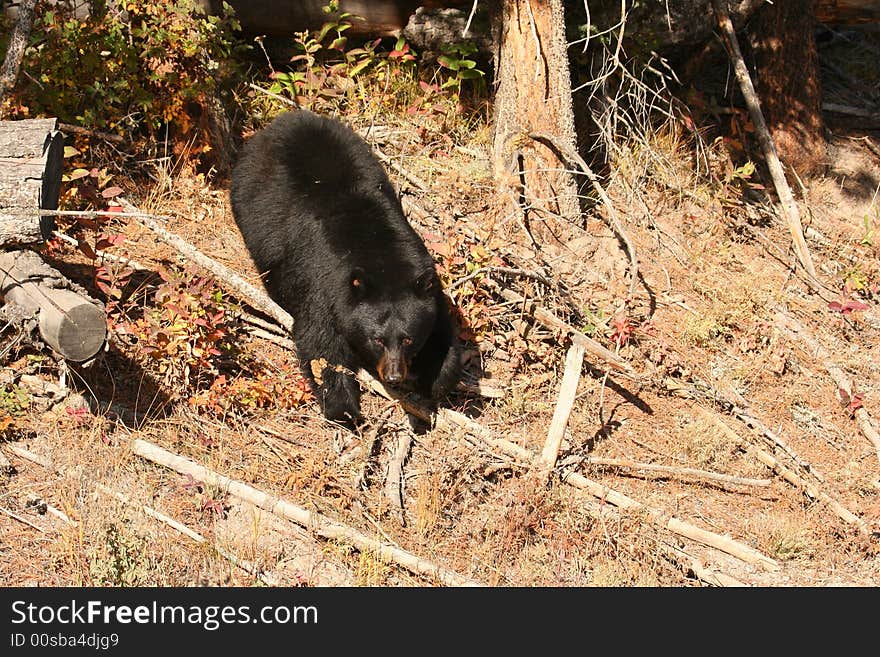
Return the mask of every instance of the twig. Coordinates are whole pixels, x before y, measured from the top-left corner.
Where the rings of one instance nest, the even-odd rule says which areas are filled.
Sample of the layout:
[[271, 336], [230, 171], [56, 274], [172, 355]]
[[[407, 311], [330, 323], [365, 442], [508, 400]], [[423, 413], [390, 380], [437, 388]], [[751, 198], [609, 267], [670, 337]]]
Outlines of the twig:
[[10, 510], [0, 507], [0, 512], [1, 512], [16, 520], [37, 530], [41, 533], [46, 533], [46, 529], [43, 528], [37, 525], [23, 517], [18, 515]]
[[277, 100], [289, 106], [297, 108], [299, 107], [296, 102], [290, 99], [270, 91], [257, 85], [252, 83], [248, 83], [249, 87], [264, 94]]
[[373, 146], [373, 151], [377, 157], [394, 170], [417, 189], [422, 192], [429, 191], [429, 185], [419, 177], [409, 171], [390, 157], [386, 155], [375, 146]]
[[637, 462], [627, 459], [623, 459], [588, 456], [581, 461], [586, 464], [636, 470], [659, 472], [665, 475], [674, 475], [711, 481], [740, 485], [765, 487], [771, 484], [771, 479], [759, 479], [747, 478], [691, 468], [648, 463]]
[[752, 429], [758, 432], [767, 440], [785, 453], [805, 472], [809, 473], [819, 481], [824, 483], [824, 478], [812, 465], [797, 454], [778, 434], [767, 427], [745, 407], [746, 403], [744, 399], [741, 405], [736, 403], [725, 397], [722, 393], [707, 386], [703, 389], [695, 384], [689, 385], [667, 378], [664, 383], [663, 389], [667, 392], [687, 398], [702, 399], [719, 406]]
[[801, 265], [813, 279], [818, 277], [804, 237], [799, 211], [788, 184], [773, 141], [767, 126], [752, 82], [745, 64], [729, 14], [724, 5], [726, 0], [712, 0], [718, 23], [727, 40], [734, 70], [747, 106], [775, 188], [786, 217], [793, 240], [796, 254]]
[[125, 138], [120, 135], [88, 129], [80, 126], [59, 122], [58, 127], [61, 131], [88, 136], [94, 136], [106, 141], [114, 143], [123, 143]]
[[866, 522], [844, 507], [838, 502], [782, 464], [774, 456], [759, 448], [748, 444], [735, 432], [715, 414], [705, 409], [699, 408], [700, 412], [711, 421], [747, 453], [753, 456], [773, 471], [778, 473], [781, 477], [814, 499], [824, 502], [843, 520], [854, 525], [864, 534], [870, 534], [871, 530]]
[[[144, 272], [154, 270], [136, 261], [129, 258], [113, 254], [100, 250], [94, 250], [95, 257], [102, 259], [120, 263], [125, 266], [130, 267], [134, 270]], [[56, 230], [51, 235], [74, 246], [79, 247], [79, 241], [75, 238], [60, 231]]]
[[558, 399], [542, 452], [537, 461], [536, 470], [539, 482], [544, 485], [548, 481], [551, 471], [555, 468], [562, 440], [574, 403], [583, 365], [584, 355], [584, 347], [573, 343], [566, 353], [563, 377], [560, 386]]
[[[654, 525], [722, 551], [746, 562], [757, 565], [766, 570], [776, 570], [780, 567], [777, 562], [754, 549], [730, 538], [701, 528], [666, 514], [660, 510], [634, 500], [625, 495], [571, 471], [560, 478], [563, 482], [586, 491], [601, 500], [632, 512], [642, 513]], [[440, 408], [436, 414], [407, 398], [395, 397], [378, 381], [361, 370], [357, 378], [377, 393], [389, 399], [396, 399], [405, 411], [428, 422], [435, 428], [449, 431], [464, 429], [480, 440], [487, 447], [498, 450], [528, 465], [534, 466], [537, 456], [527, 449], [507, 440], [494, 436], [491, 431], [464, 415], [450, 409]]]
[[[777, 322], [789, 336], [799, 338], [821, 361], [840, 391], [845, 394], [847, 403], [853, 399], [854, 391], [852, 382], [841, 368], [835, 364], [830, 352], [814, 338], [807, 331], [796, 319], [781, 312], [776, 315]], [[864, 436], [871, 442], [879, 460], [880, 458], [880, 436], [869, 413], [862, 405], [852, 411]], [[838, 399], [842, 396], [838, 391]]]
[[577, 152], [569, 148], [552, 134], [541, 132], [531, 132], [528, 136], [549, 146], [559, 153], [570, 165], [576, 165], [587, 177], [608, 211], [608, 221], [612, 229], [620, 240], [624, 243], [630, 262], [630, 273], [629, 302], [634, 299], [636, 287], [638, 283], [639, 271], [638, 260], [634, 245], [620, 222], [615, 208], [610, 198], [600, 183], [599, 179], [586, 162]]
[[509, 288], [497, 286], [498, 292], [504, 299], [513, 303], [522, 304], [524, 312], [532, 316], [547, 328], [563, 331], [569, 335], [573, 343], [580, 345], [590, 354], [599, 358], [622, 374], [636, 380], [637, 374], [631, 365], [614, 353], [557, 317], [549, 311], [526, 299]]
[[353, 482], [353, 487], [357, 490], [365, 489], [369, 485], [368, 470], [381, 434], [392, 414], [394, 410], [394, 404], [388, 402], [379, 413], [363, 442], [366, 448], [362, 465], [358, 473]]
[[398, 438], [396, 447], [388, 464], [384, 490], [385, 495], [396, 509], [401, 525], [405, 525], [405, 519], [403, 503], [403, 472], [404, 464], [409, 454], [413, 440], [412, 431], [404, 429], [396, 432]]
[[554, 283], [542, 274], [517, 268], [513, 268], [497, 266], [486, 266], [481, 267], [466, 275], [454, 281], [448, 286], [447, 291], [451, 293], [453, 290], [466, 282], [481, 275], [496, 273], [506, 275], [516, 276], [533, 279], [538, 281], [549, 288], [554, 288]]
[[131, 443], [131, 452], [145, 459], [164, 466], [182, 474], [188, 474], [197, 479], [288, 520], [292, 521], [325, 538], [348, 542], [359, 550], [373, 554], [384, 562], [394, 562], [415, 573], [431, 577], [448, 586], [479, 586], [479, 583], [398, 548], [384, 544], [353, 528], [306, 509], [215, 472], [202, 465], [143, 440], [137, 439]]

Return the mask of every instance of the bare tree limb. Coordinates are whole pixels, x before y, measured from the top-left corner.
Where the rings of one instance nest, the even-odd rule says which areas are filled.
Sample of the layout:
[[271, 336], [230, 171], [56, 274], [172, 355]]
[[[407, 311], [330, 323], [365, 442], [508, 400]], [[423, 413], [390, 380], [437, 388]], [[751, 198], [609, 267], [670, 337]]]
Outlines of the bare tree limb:
[[551, 472], [555, 468], [563, 436], [574, 404], [578, 384], [580, 380], [584, 357], [584, 346], [577, 344], [572, 344], [566, 355], [563, 377], [560, 386], [559, 396], [543, 450], [538, 459], [536, 469], [539, 480], [542, 484], [546, 484]]
[[786, 179], [776, 148], [767, 126], [752, 82], [745, 64], [729, 14], [725, 6], [727, 0], [712, 0], [718, 23], [727, 41], [736, 76], [746, 103], [775, 188], [788, 222], [798, 260], [801, 265], [812, 278], [817, 278], [816, 271], [803, 234], [803, 229], [798, 208]]
[[388, 545], [372, 538], [356, 529], [330, 519], [325, 516], [266, 493], [248, 485], [215, 472], [189, 459], [173, 453], [147, 441], [136, 439], [131, 444], [131, 452], [145, 459], [164, 466], [182, 474], [189, 474], [195, 479], [224, 491], [278, 516], [294, 522], [321, 537], [348, 542], [359, 550], [373, 554], [385, 563], [394, 562], [415, 573], [433, 578], [447, 586], [481, 586], [477, 582], [396, 547]]
[[[703, 544], [712, 547], [769, 571], [778, 570], [780, 566], [775, 560], [744, 544], [735, 540], [698, 527], [690, 523], [668, 515], [661, 510], [639, 502], [610, 488], [574, 472], [569, 472], [560, 478], [563, 482], [586, 491], [598, 499], [631, 512], [642, 513], [654, 525]], [[377, 393], [389, 399], [396, 399], [405, 411], [430, 423], [433, 427], [451, 431], [464, 429], [481, 441], [485, 446], [502, 452], [533, 468], [537, 458], [533, 452], [508, 440], [496, 437], [491, 431], [461, 413], [441, 407], [436, 414], [410, 399], [395, 397], [377, 380], [362, 371], [358, 375], [358, 379]]]

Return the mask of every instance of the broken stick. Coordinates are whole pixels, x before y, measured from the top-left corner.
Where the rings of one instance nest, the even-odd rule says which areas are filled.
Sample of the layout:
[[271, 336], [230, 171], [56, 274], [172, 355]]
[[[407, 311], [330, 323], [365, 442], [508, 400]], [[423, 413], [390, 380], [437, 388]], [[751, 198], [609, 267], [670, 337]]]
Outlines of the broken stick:
[[191, 460], [143, 440], [137, 439], [131, 443], [131, 452], [143, 458], [183, 474], [189, 474], [195, 479], [224, 491], [278, 516], [294, 522], [322, 537], [349, 543], [361, 551], [370, 553], [386, 563], [394, 562], [415, 573], [433, 578], [446, 586], [482, 586], [477, 582], [401, 549], [378, 541], [355, 529], [287, 501], [215, 472]]
[[733, 25], [725, 5], [727, 0], [712, 0], [718, 23], [727, 41], [735, 73], [755, 128], [756, 134], [780, 202], [785, 213], [799, 263], [814, 280], [818, 277], [804, 237], [802, 225], [798, 208], [786, 179], [779, 157], [762, 112], [759, 101], [741, 52]]
[[546, 483], [552, 470], [555, 468], [562, 440], [575, 399], [578, 384], [580, 380], [584, 357], [584, 349], [582, 345], [572, 344], [567, 353], [565, 361], [565, 367], [557, 403], [542, 453], [538, 459], [537, 470], [540, 481]]

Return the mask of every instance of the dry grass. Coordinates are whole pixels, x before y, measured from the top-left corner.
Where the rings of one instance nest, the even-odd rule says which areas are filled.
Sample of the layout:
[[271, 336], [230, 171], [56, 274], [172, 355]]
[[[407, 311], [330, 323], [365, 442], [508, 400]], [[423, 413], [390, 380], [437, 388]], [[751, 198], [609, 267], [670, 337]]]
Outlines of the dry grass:
[[[736, 226], [749, 212], [742, 198], [719, 202], [731, 190], [694, 168], [693, 146], [665, 132], [653, 141], [617, 151], [617, 176], [608, 189], [639, 252], [644, 283], [630, 310], [636, 332], [620, 353], [639, 371], [639, 383], [604, 375], [602, 363], [590, 362], [582, 378], [560, 458], [564, 469], [571, 469], [663, 512], [758, 549], [783, 564], [779, 572], [764, 572], [720, 551], [656, 528], [643, 514], [622, 512], [554, 479], [546, 489], [535, 489], [524, 464], [469, 440], [464, 429], [418, 431], [403, 478], [404, 523], [381, 492], [394, 432], [410, 423], [396, 408], [374, 442], [330, 426], [309, 399], [215, 409], [188, 403], [205, 389], [164, 389], [155, 370], [132, 356], [132, 347], [118, 340], [88, 369], [74, 368], [68, 382], [78, 393], [55, 405], [35, 398], [6, 431], [5, 440], [51, 459], [57, 473], [10, 454], [17, 472], [0, 480], [0, 505], [41, 528], [0, 516], [0, 581], [8, 585], [262, 585], [255, 575], [233, 565], [222, 553], [250, 562], [280, 585], [426, 586], [435, 583], [340, 542], [317, 539], [307, 531], [206, 486], [132, 456], [127, 447], [134, 438], [146, 439], [231, 477], [334, 518], [490, 586], [693, 586], [703, 584], [669, 549], [680, 547], [701, 563], [752, 585], [876, 585], [880, 580], [876, 536], [866, 536], [761, 464], [744, 446], [766, 450], [862, 518], [875, 532], [880, 526], [880, 489], [877, 454], [835, 396], [835, 386], [812, 353], [781, 334], [773, 319], [781, 306], [799, 319], [848, 371], [873, 417], [880, 417], [880, 329], [871, 313], [842, 317], [790, 273], [786, 227], [751, 207], [766, 220], [753, 226], [762, 240]], [[429, 191], [410, 194], [430, 215], [412, 221], [431, 244], [449, 244], [451, 253], [434, 252], [452, 282], [463, 275], [481, 235], [490, 254], [525, 269], [540, 263], [509, 259], [525, 242], [515, 220], [492, 212], [484, 122], [449, 127], [422, 118], [423, 140], [397, 115], [368, 103], [348, 118], [361, 128], [372, 122], [390, 127], [381, 149], [431, 185]], [[506, 440], [539, 452], [553, 415], [567, 339], [541, 327], [496, 296], [482, 277], [456, 288], [456, 300], [476, 319], [488, 319], [471, 348], [469, 368], [505, 391], [499, 400], [455, 395], [447, 402]], [[565, 294], [524, 279], [499, 277], [608, 345], [625, 282], [626, 259], [600, 221], [590, 218], [582, 251], [558, 257], [554, 271], [564, 272]], [[225, 183], [165, 162], [155, 170], [155, 186], [130, 199], [143, 210], [169, 215], [168, 228], [251, 281], [258, 281], [230, 215]], [[814, 257], [831, 284], [841, 287], [855, 266], [876, 286], [876, 243], [865, 243], [862, 216], [876, 217], [878, 200], [852, 190], [832, 166], [828, 178], [808, 182], [803, 202], [827, 244], [811, 243]], [[232, 336], [236, 349], [220, 367], [230, 379], [253, 385], [260, 371], [292, 388], [300, 379], [294, 354], [248, 333], [243, 323]], [[588, 454], [773, 479], [770, 488], [716, 485], [676, 476], [638, 475], [624, 468], [579, 465]], [[685, 399], [670, 393], [665, 381], [701, 386], [741, 405], [783, 439], [809, 470], [740, 421], [723, 418], [742, 440], [737, 442], [704, 415], [726, 411], [703, 395]], [[115, 225], [128, 236], [120, 250], [153, 268], [179, 259], [133, 220]], [[208, 539], [200, 544], [97, 489], [99, 483], [182, 522]], [[27, 371], [47, 380], [58, 379], [58, 365], [49, 357], [36, 364], [10, 357], [5, 368], [12, 379]], [[878, 167], [868, 151], [848, 140], [845, 164]], [[68, 515], [71, 523], [26, 504], [34, 494]], [[387, 402], [367, 393], [363, 406], [368, 419], [382, 416]], [[69, 250], [58, 257], [76, 263], [78, 256]]]

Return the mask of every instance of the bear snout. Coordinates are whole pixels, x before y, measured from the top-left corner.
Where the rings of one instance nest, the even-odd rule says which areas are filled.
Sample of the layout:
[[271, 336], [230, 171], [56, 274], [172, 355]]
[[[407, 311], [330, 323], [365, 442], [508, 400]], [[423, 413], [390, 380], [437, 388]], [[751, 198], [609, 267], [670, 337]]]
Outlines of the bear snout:
[[401, 349], [387, 349], [386, 347], [380, 357], [376, 367], [380, 380], [384, 383], [395, 385], [402, 383], [406, 378], [408, 374], [408, 363], [406, 357]]

